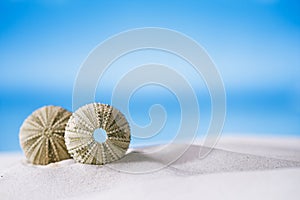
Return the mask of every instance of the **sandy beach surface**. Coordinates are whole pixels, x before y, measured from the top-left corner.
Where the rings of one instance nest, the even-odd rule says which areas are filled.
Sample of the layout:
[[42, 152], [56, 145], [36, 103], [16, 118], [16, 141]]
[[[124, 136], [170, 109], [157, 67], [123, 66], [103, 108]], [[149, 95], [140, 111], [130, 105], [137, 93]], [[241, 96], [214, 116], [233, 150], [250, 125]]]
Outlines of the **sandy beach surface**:
[[[132, 150], [120, 161], [103, 166], [86, 165], [77, 163], [71, 159], [43, 166], [35, 166], [27, 163], [24, 156], [20, 153], [0, 153], [0, 199], [134, 199], [236, 199], [298, 199], [300, 195], [300, 138], [275, 138], [223, 137], [215, 148], [206, 158], [199, 159], [200, 142], [194, 144], [177, 160], [167, 167], [163, 161], [181, 146], [175, 144], [168, 147], [169, 151], [158, 156], [161, 151], [161, 146], [146, 147]], [[158, 150], [155, 156], [144, 152], [149, 152]], [[158, 169], [153, 171], [149, 169]]]

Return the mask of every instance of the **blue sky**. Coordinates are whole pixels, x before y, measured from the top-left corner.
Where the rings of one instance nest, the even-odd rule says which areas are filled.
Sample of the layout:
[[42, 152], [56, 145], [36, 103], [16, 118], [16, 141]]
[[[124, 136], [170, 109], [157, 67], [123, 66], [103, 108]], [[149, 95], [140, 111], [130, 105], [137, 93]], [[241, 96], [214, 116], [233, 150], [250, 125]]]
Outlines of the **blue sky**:
[[[219, 68], [228, 86], [235, 87], [239, 85], [251, 87], [255, 85], [261, 87], [262, 83], [267, 86], [287, 84], [291, 85], [296, 84], [299, 71], [300, 40], [299, 35], [300, 28], [299, 5], [296, 1], [258, 1], [174, 1], [170, 2], [152, 1], [147, 2], [131, 1], [127, 2], [119, 1], [53, 1], [11, 1], [3, 0], [1, 4], [1, 12], [0, 16], [1, 22], [0, 30], [1, 82], [10, 86], [19, 87], [20, 83], [30, 86], [34, 85], [37, 80], [40, 86], [53, 86], [53, 79], [57, 81], [57, 85], [63, 85], [67, 88], [72, 87], [78, 68], [87, 55], [96, 45], [110, 36], [119, 32], [134, 28], [149, 26], [155, 26], [169, 28], [183, 32], [196, 40], [207, 50]], [[22, 75], [34, 72], [39, 73], [40, 78]], [[15, 72], [13, 78], [11, 72]]]
[[243, 1], [231, 0], [193, 1], [125, 1], [37, 0], [1, 0], [0, 5], [0, 103], [1, 121], [5, 124], [0, 130], [4, 141], [0, 145], [0, 150], [14, 150], [19, 148], [17, 142], [18, 129], [23, 120], [35, 109], [46, 104], [55, 104], [71, 109], [71, 99], [73, 84], [80, 66], [89, 53], [94, 47], [107, 38], [122, 31], [134, 28], [147, 27], [162, 27], [176, 30], [190, 36], [205, 48], [217, 66], [223, 78], [227, 94], [227, 121], [224, 128], [224, 132], [246, 133], [291, 134], [300, 136], [300, 81], [300, 2], [290, 0], [255, 0]]

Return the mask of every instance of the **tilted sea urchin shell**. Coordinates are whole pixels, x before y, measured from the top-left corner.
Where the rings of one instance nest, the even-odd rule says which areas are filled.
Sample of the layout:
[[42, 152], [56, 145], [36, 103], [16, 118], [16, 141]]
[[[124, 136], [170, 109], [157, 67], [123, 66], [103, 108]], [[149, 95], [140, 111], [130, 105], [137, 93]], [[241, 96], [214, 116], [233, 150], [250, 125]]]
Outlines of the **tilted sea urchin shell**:
[[[111, 106], [98, 103], [91, 103], [80, 108], [75, 112], [73, 113], [68, 122], [66, 127], [65, 138], [67, 148], [72, 157], [79, 162], [89, 164], [105, 164], [119, 159], [125, 155], [130, 143], [130, 129], [127, 120], [121, 112]], [[105, 130], [107, 135], [106, 141], [102, 143], [96, 141], [93, 135], [94, 131], [100, 128]]]
[[33, 112], [23, 123], [20, 129], [19, 138], [20, 136], [20, 143], [23, 150], [28, 161], [34, 164], [46, 165], [47, 164], [70, 158], [65, 143], [64, 139], [65, 127], [72, 113], [60, 107], [54, 106], [45, 106]]

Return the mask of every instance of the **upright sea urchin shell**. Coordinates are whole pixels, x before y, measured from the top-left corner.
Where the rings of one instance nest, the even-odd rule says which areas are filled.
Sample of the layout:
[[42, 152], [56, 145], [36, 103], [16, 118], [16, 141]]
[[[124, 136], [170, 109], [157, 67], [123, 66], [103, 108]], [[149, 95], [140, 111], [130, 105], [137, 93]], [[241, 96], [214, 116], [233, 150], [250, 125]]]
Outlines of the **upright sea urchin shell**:
[[[68, 151], [75, 160], [82, 163], [93, 164], [105, 164], [119, 159], [124, 156], [129, 146], [130, 140], [130, 129], [127, 120], [121, 112], [111, 106], [98, 103], [92, 103], [79, 108], [70, 118], [66, 126], [65, 139]], [[94, 131], [99, 128], [100, 128], [106, 131], [107, 135], [106, 141], [102, 143], [97, 142], [93, 136]]]
[[64, 139], [65, 126], [72, 113], [60, 107], [54, 106], [45, 106], [33, 112], [23, 123], [20, 129], [19, 138], [20, 136], [20, 143], [23, 150], [28, 161], [34, 164], [39, 164], [44, 165], [66, 159], [70, 158], [70, 155], [68, 154]]

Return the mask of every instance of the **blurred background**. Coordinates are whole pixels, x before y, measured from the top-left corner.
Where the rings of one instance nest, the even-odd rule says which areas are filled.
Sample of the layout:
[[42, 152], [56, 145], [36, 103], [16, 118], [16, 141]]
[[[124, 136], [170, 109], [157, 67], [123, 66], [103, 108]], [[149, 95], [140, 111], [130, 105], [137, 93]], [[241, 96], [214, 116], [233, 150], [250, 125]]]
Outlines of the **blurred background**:
[[[109, 37], [118, 33], [129, 29], [145, 27], [161, 27], [176, 30], [192, 38], [204, 47], [218, 68], [223, 79], [227, 95], [227, 116], [222, 135], [277, 137], [300, 137], [300, 3], [296, 0], [256, 0], [240, 1], [236, 0], [186, 1], [131, 1], [35, 0], [1, 0], [0, 6], [0, 151], [20, 151], [18, 136], [19, 129], [24, 119], [36, 109], [45, 105], [59, 105], [72, 111], [72, 89], [80, 66], [95, 47]], [[163, 103], [167, 112], [174, 110], [178, 103], [173, 95], [162, 89], [149, 86], [139, 93], [133, 95], [130, 109], [136, 122], [142, 125], [149, 122], [147, 111], [151, 103]], [[209, 122], [209, 93], [199, 90], [199, 101], [204, 121]], [[111, 100], [109, 94], [104, 92], [112, 86], [105, 86], [100, 82], [99, 90], [95, 100], [107, 103]], [[178, 119], [166, 126], [162, 135], [167, 135], [179, 123]], [[109, 80], [118, 70], [117, 64], [102, 81]], [[144, 54], [136, 54], [125, 62], [130, 66], [130, 60], [141, 58]], [[149, 58], [160, 57], [152, 52], [146, 52]], [[179, 114], [174, 111], [171, 118]], [[139, 141], [133, 141], [133, 145], [138, 145]]]

